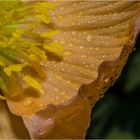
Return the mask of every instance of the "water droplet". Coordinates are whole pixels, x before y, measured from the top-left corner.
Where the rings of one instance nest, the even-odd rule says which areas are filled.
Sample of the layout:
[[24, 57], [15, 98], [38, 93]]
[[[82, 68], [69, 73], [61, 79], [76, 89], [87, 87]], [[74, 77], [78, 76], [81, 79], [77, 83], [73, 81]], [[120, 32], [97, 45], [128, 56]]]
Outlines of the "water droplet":
[[84, 49], [84, 47], [82, 46], [79, 47], [80, 49]]
[[60, 93], [63, 95], [65, 95], [67, 93], [64, 91]]
[[60, 42], [64, 45], [65, 43], [64, 39], [63, 41]]
[[103, 98], [104, 95], [102, 94], [101, 93], [100, 98]]
[[75, 88], [78, 88], [79, 86], [79, 84], [77, 83], [72, 83]]
[[136, 51], [136, 47], [134, 47], [133, 50], [134, 53]]
[[104, 81], [106, 84], [109, 80], [109, 78], [108, 77], [104, 77]]
[[41, 104], [39, 105], [41, 109], [42, 108], [44, 107], [44, 104]]
[[92, 64], [91, 67], [94, 68], [94, 64]]
[[86, 55], [82, 55], [82, 58], [86, 58]]
[[40, 96], [42, 96], [46, 93], [45, 92], [42, 88], [40, 91]]
[[64, 72], [64, 68], [61, 68], [61, 72]]
[[78, 16], [78, 18], [81, 18], [82, 16], [82, 11]]
[[96, 47], [95, 50], [98, 51], [99, 49], [99, 47]]
[[26, 99], [24, 102], [24, 106], [27, 107], [31, 105], [32, 104], [32, 100], [29, 98], [30, 99]]
[[60, 16], [57, 18], [61, 19], [64, 17]]
[[60, 75], [56, 75], [56, 77], [58, 80], [62, 80], [63, 78], [64, 77]]
[[52, 80], [49, 76], [48, 80], [51, 81]]
[[42, 66], [45, 66], [45, 63], [44, 62], [40, 62], [41, 67]]
[[69, 44], [67, 45], [72, 47], [73, 45], [74, 44], [69, 43], [71, 44]]
[[60, 23], [60, 26], [63, 26], [63, 23]]
[[82, 69], [81, 71], [80, 69], [80, 73], [83, 73]]
[[59, 9], [63, 11], [64, 9], [64, 7], [62, 7]]
[[90, 24], [91, 22], [89, 19], [88, 23]]
[[55, 99], [58, 100], [58, 98], [59, 97], [55, 96]]
[[87, 41], [90, 42], [92, 38], [92, 36], [90, 35], [87, 36]]
[[87, 63], [84, 61], [83, 64], [84, 65]]
[[72, 31], [72, 35], [76, 35], [76, 31]]
[[87, 65], [84, 67], [89, 68], [89, 66]]
[[64, 52], [65, 57], [66, 56], [68, 56], [72, 55], [71, 52], [68, 51]]
[[38, 130], [39, 135], [42, 135], [42, 129], [40, 127]]
[[76, 7], [77, 3], [75, 3], [74, 2], [73, 7]]
[[70, 24], [73, 26], [76, 24], [73, 22]]
[[54, 91], [57, 92], [58, 92], [58, 88], [55, 88]]

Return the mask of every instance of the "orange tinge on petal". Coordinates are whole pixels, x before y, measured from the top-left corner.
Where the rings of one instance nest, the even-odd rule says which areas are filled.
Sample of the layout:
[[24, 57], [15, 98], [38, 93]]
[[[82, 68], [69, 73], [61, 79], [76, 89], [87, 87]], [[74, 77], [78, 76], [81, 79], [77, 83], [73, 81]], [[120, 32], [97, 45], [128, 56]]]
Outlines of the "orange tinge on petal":
[[[45, 70], [46, 76], [44, 80], [40, 81], [41, 85], [41, 90], [40, 92], [28, 85], [21, 91], [22, 93], [14, 98], [8, 98], [7, 101], [10, 110], [15, 114], [23, 117], [24, 122], [32, 138], [84, 138], [87, 129], [90, 121], [90, 113], [93, 106], [106, 90], [113, 84], [120, 74], [123, 67], [130, 53], [135, 42], [136, 34], [138, 32], [135, 27], [137, 18], [140, 12], [139, 2], [131, 1], [86, 1], [54, 1], [55, 6], [51, 9], [49, 9], [49, 19], [47, 19], [48, 13], [43, 13], [47, 5], [47, 2], [41, 2], [37, 7], [39, 12], [43, 12], [38, 16], [41, 25], [37, 31], [41, 36], [33, 39], [39, 40], [42, 36], [44, 38], [41, 43], [47, 57], [47, 61], [42, 66]], [[26, 77], [25, 80], [30, 79], [29, 81], [34, 83], [30, 78]], [[48, 31], [52, 31], [53, 32], [45, 33]]]

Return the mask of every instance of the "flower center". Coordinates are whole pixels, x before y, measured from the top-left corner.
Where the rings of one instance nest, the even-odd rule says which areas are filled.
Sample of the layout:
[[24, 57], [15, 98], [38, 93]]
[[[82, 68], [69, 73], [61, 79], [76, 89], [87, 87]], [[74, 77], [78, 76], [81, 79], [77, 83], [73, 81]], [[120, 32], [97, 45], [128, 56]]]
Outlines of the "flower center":
[[[48, 10], [55, 7], [54, 3], [48, 2], [21, 2], [17, 1], [8, 2], [0, 2], [0, 8], [2, 9], [0, 13], [0, 87], [5, 97], [9, 96], [12, 97], [20, 93], [22, 89], [24, 84], [30, 85], [37, 90], [41, 92], [41, 85], [40, 83], [46, 76], [43, 65], [44, 65], [47, 59], [46, 52], [50, 52], [56, 54], [54, 55], [59, 55], [64, 49], [58, 44], [49, 40], [49, 37], [54, 35], [58, 33], [58, 30], [46, 30], [41, 32], [42, 25], [48, 26], [51, 22]], [[2, 95], [0, 99], [5, 99]]]

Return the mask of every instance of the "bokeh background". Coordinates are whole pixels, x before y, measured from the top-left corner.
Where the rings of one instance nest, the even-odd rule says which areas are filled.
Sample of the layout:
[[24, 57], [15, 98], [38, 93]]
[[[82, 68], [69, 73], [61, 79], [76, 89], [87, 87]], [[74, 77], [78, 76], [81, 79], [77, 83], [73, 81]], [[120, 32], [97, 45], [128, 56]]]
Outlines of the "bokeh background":
[[93, 139], [100, 139], [104, 138], [111, 139], [115, 138], [119, 139], [119, 138], [123, 139], [125, 138], [129, 139], [140, 138], [140, 34], [139, 34], [135, 47], [132, 54], [131, 54], [123, 71], [120, 77], [116, 82], [113, 87], [110, 88], [107, 92], [104, 97], [99, 100], [94, 107], [92, 111], [91, 118], [91, 123], [86, 138], [88, 139], [92, 138]]

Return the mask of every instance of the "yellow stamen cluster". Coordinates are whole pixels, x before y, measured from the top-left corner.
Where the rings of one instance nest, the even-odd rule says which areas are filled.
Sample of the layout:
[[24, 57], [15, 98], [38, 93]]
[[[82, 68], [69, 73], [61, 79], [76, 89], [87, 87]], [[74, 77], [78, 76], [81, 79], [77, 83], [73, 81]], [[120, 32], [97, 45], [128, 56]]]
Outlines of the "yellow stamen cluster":
[[[41, 33], [36, 31], [41, 28], [42, 24], [50, 24], [51, 21], [48, 10], [55, 7], [54, 3], [48, 2], [34, 2], [4, 1], [0, 1], [0, 10], [1, 8], [0, 17], [0, 87], [5, 97], [0, 96], [1, 100], [8, 96], [12, 97], [20, 93], [22, 86], [23, 81], [39, 91], [41, 91], [41, 85], [39, 84], [40, 80], [45, 78], [45, 73], [42, 64], [47, 60], [46, 51], [52, 53], [59, 54], [64, 49], [58, 44], [53, 42], [48, 39], [47, 44], [45, 40], [50, 37], [58, 33], [56, 30], [48, 31]], [[37, 73], [34, 76], [33, 73]]]

